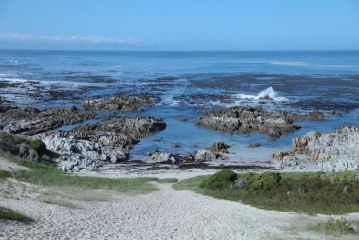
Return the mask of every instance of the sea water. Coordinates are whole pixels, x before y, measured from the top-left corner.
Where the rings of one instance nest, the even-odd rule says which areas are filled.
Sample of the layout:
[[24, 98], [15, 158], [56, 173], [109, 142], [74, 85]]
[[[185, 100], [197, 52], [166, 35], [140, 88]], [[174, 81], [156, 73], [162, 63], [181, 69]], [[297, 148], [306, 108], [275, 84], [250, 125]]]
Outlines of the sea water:
[[[197, 149], [209, 147], [214, 141], [224, 141], [231, 145], [232, 160], [246, 162], [269, 161], [273, 152], [279, 150], [289, 150], [292, 138], [314, 130], [323, 131], [330, 131], [344, 124], [356, 124], [359, 119], [359, 51], [265, 52], [159, 52], [145, 51], [141, 52], [119, 51], [109, 52], [83, 51], [0, 50], [0, 83], [14, 83], [11, 86], [0, 88], [0, 95], [20, 106], [50, 107], [81, 106], [81, 100], [95, 96], [148, 94], [160, 98], [156, 105], [136, 114], [158, 116], [164, 119], [167, 124], [167, 128], [141, 140], [130, 152], [131, 159], [145, 159], [147, 152], [155, 149], [177, 153], [193, 152]], [[194, 119], [211, 109], [239, 105], [260, 106], [269, 110], [281, 109], [297, 113], [303, 113], [311, 111], [338, 111], [343, 114], [339, 117], [330, 117], [323, 121], [304, 121], [298, 123], [302, 128], [275, 141], [268, 141], [265, 135], [259, 133], [247, 134], [231, 134], [214, 131], [194, 125]], [[254, 142], [263, 144], [260, 148], [252, 149], [247, 146]], [[179, 115], [185, 115], [189, 120], [183, 123], [175, 118]], [[259, 98], [267, 96], [274, 100], [263, 104]], [[119, 115], [132, 115], [135, 113], [119, 113]], [[65, 126], [64, 129], [69, 129], [73, 126]]]

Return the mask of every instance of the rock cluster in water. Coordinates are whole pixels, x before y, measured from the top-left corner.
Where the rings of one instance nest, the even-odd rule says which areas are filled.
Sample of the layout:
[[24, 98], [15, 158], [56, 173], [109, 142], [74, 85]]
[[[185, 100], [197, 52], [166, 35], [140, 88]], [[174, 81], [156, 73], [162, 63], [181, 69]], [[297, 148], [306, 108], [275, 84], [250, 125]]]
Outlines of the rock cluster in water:
[[155, 103], [155, 99], [150, 97], [146, 95], [132, 96], [121, 95], [117, 95], [112, 97], [106, 98], [91, 99], [83, 101], [82, 104], [84, 108], [88, 110], [93, 109], [99, 110], [116, 111], [120, 111], [135, 112], [142, 111], [141, 107], [145, 106], [149, 106]]
[[343, 126], [335, 131], [327, 133], [322, 133], [315, 131], [310, 132], [302, 136], [293, 139], [292, 146], [292, 151], [285, 152], [281, 152], [273, 154], [273, 158], [279, 161], [280, 166], [285, 167], [294, 167], [299, 165], [304, 161], [308, 161], [317, 165], [324, 170], [336, 170], [359, 169], [359, 125], [355, 126]]
[[228, 158], [227, 155], [228, 151], [227, 150], [230, 146], [222, 142], [216, 142], [208, 149], [201, 149], [197, 150], [194, 154], [188, 153], [182, 155], [180, 154], [176, 154], [165, 152], [163, 152], [156, 150], [149, 153], [151, 163], [174, 164], [178, 164], [198, 162], [204, 162], [216, 160], [224, 160]]
[[1, 112], [0, 119], [0, 130], [2, 130], [10, 133], [26, 135], [30, 136], [63, 126], [63, 125], [67, 125], [79, 123], [87, 119], [93, 118], [95, 116], [93, 112], [87, 111], [81, 111], [75, 107], [63, 108], [53, 108], [42, 110], [37, 109], [32, 107], [24, 108], [19, 108], [13, 107], [5, 110]]
[[128, 154], [133, 145], [137, 143], [139, 139], [144, 137], [153, 132], [165, 129], [166, 125], [162, 119], [153, 117], [120, 117], [109, 119], [97, 124], [85, 125], [75, 128], [70, 131], [45, 134], [43, 140], [49, 149], [62, 153], [64, 157], [64, 161], [60, 162], [61, 168], [65, 171], [84, 168], [96, 169], [106, 163], [116, 163], [128, 160]]
[[269, 140], [274, 140], [287, 133], [292, 132], [300, 128], [300, 126], [294, 124], [295, 120], [305, 119], [318, 120], [323, 119], [323, 113], [319, 112], [315, 112], [304, 115], [299, 115], [283, 111], [279, 111], [271, 112], [259, 107], [246, 107], [238, 106], [222, 109], [217, 109], [206, 113], [206, 116], [197, 118], [195, 122], [198, 125], [207, 127], [215, 130], [229, 132], [241, 132], [245, 133], [260, 132], [267, 134]]

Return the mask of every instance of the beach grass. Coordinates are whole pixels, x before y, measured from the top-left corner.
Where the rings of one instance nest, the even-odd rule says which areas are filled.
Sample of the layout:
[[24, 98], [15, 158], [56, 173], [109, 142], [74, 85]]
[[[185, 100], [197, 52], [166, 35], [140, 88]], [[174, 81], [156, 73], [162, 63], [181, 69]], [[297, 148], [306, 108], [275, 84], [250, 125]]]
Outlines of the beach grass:
[[320, 223], [310, 228], [310, 230], [321, 233], [324, 233], [330, 235], [339, 236], [345, 234], [355, 234], [356, 232], [354, 229], [354, 225], [346, 220], [346, 219], [342, 217], [343, 218], [338, 219], [330, 218], [325, 222], [324, 223]]
[[70, 201], [65, 199], [54, 196], [50, 196], [45, 194], [42, 195], [40, 195], [39, 200], [42, 202], [49, 204], [60, 206], [68, 208], [70, 208], [75, 209], [80, 207]]
[[282, 173], [276, 172], [254, 173], [248, 173], [236, 174], [230, 170], [222, 170], [213, 175], [207, 176], [197, 177], [181, 181], [173, 185], [174, 189], [179, 190], [190, 190], [217, 198], [237, 201], [264, 209], [280, 211], [298, 212], [310, 214], [341, 214], [359, 211], [359, 185], [356, 181], [357, 172], [347, 172], [326, 174], [321, 172], [316, 173], [312, 172], [290, 172]]
[[123, 178], [119, 179], [111, 178], [98, 177], [78, 176], [58, 170], [55, 165], [52, 164], [36, 163], [27, 162], [23, 165], [29, 168], [29, 170], [14, 171], [13, 176], [17, 180], [34, 184], [53, 187], [69, 187], [86, 189], [90, 190], [95, 189], [111, 190], [120, 192], [135, 193], [145, 193], [157, 190], [156, 186], [150, 183], [150, 181], [156, 181], [158, 178], [137, 177], [139, 178]]
[[33, 221], [33, 219], [23, 214], [16, 211], [12, 210], [8, 208], [2, 207], [0, 205], [0, 219], [3, 220], [15, 221], [25, 223], [29, 223]]
[[166, 184], [167, 183], [173, 183], [178, 182], [178, 179], [176, 178], [164, 178], [163, 179], [159, 179], [155, 182]]
[[0, 180], [3, 179], [5, 179], [11, 177], [11, 173], [7, 171], [3, 170], [0, 170]]

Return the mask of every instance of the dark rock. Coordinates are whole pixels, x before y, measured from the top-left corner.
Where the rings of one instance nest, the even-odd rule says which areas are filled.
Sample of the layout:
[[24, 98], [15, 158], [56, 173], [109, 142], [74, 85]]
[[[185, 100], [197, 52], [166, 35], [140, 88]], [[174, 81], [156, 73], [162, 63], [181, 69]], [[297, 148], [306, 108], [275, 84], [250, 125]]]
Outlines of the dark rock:
[[253, 143], [249, 145], [249, 148], [257, 148], [261, 146], [261, 143]]
[[213, 144], [210, 148], [211, 151], [215, 153], [227, 153], [230, 146], [223, 142], [219, 141], [220, 142], [214, 142]]
[[215, 110], [206, 113], [206, 116], [197, 118], [195, 122], [198, 125], [204, 126], [215, 130], [229, 132], [239, 132], [243, 133], [260, 132], [267, 134], [268, 138], [273, 140], [278, 138], [282, 135], [296, 130], [300, 128], [300, 126], [294, 125], [294, 121], [298, 119], [298, 115], [287, 112], [281, 111], [272, 112], [266, 111], [261, 108], [245, 107], [232, 107], [228, 108]]
[[324, 115], [323, 112], [315, 111], [316, 112], [311, 112], [307, 114], [306, 118], [309, 120], [322, 120], [324, 119]]
[[54, 108], [42, 110], [30, 107], [27, 108], [15, 108], [9, 109], [0, 115], [0, 129], [10, 133], [20, 134], [27, 135], [33, 135], [57, 128], [63, 125], [74, 124], [79, 123], [87, 119], [93, 118], [96, 115], [92, 112], [78, 110], [76, 107], [62, 108]]
[[187, 117], [182, 115], [180, 115], [176, 116], [176, 118], [177, 120], [185, 122], [189, 120], [188, 119]]
[[154, 99], [146, 95], [132, 96], [118, 95], [105, 99], [107, 98], [102, 98], [86, 100], [82, 102], [84, 108], [88, 110], [93, 109], [101, 110], [116, 111], [120, 111], [135, 112], [142, 111], [141, 107], [145, 106], [149, 106], [154, 104]]
[[234, 100], [228, 99], [221, 99], [218, 101], [222, 104], [234, 104], [235, 103]]

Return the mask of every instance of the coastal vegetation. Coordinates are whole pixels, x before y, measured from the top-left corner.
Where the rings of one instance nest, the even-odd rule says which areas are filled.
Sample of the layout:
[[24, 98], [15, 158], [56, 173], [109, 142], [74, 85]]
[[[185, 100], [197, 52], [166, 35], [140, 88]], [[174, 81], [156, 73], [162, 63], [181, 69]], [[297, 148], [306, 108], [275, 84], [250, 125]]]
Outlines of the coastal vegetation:
[[8, 208], [2, 207], [0, 205], [0, 220], [4, 220], [15, 221], [25, 223], [29, 223], [33, 221], [33, 219], [23, 214], [16, 211], [12, 210]]
[[110, 190], [122, 192], [135, 193], [144, 193], [156, 190], [158, 188], [149, 182], [157, 180], [157, 178], [148, 178], [144, 177], [132, 178], [124, 178], [118, 179], [99, 177], [78, 176], [63, 172], [57, 169], [55, 165], [40, 163], [29, 163], [25, 164], [30, 170], [21, 170], [13, 173], [14, 178], [20, 181], [46, 186], [61, 187], [76, 187], [84, 189], [97, 189]]
[[218, 198], [242, 202], [260, 208], [281, 211], [288, 211], [301, 212], [309, 214], [341, 214], [359, 211], [359, 173], [354, 171], [350, 172], [327, 173], [321, 172], [275, 172], [253, 173], [252, 172], [237, 174], [230, 170], [221, 170], [213, 175], [197, 177], [181, 181], [173, 185], [176, 190], [189, 189], [207, 195]]
[[0, 180], [3, 179], [5, 179], [11, 177], [11, 173], [7, 171], [3, 170], [0, 170]]
[[33, 150], [37, 152], [40, 156], [44, 155], [46, 151], [46, 146], [44, 142], [42, 140], [38, 139], [34, 139], [29, 142], [29, 147]]
[[173, 183], [178, 182], [178, 179], [174, 178], [165, 178], [161, 179], [158, 179], [157, 182], [160, 183], [166, 184], [167, 183]]
[[354, 228], [356, 227], [355, 225], [349, 222], [344, 218], [343, 217], [339, 219], [330, 218], [325, 222], [324, 223], [320, 223], [312, 227], [311, 228], [312, 231], [321, 232], [319, 233], [324, 233], [337, 236], [339, 235], [348, 234], [354, 234], [355, 232]]

